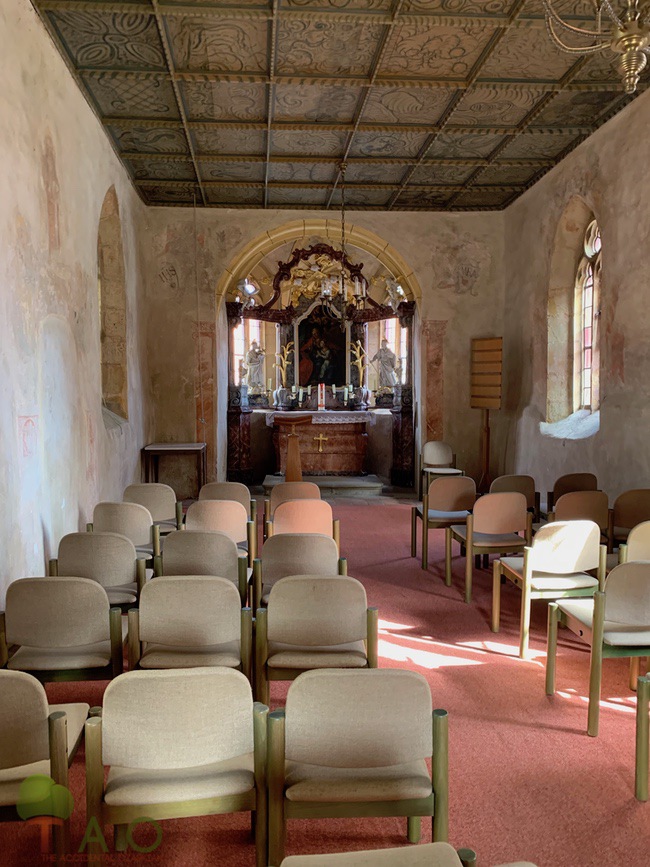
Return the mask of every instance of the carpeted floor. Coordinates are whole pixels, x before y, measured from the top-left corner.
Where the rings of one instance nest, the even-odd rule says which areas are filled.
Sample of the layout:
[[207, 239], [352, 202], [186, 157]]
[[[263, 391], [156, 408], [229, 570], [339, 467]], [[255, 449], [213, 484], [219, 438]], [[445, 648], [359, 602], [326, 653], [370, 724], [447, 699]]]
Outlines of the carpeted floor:
[[[380, 666], [412, 668], [427, 676], [436, 706], [448, 709], [450, 737], [450, 843], [476, 848], [481, 867], [516, 859], [529, 859], [541, 867], [647, 867], [650, 863], [650, 802], [641, 804], [634, 799], [634, 694], [628, 690], [628, 662], [605, 660], [599, 738], [586, 736], [586, 701], [589, 657], [587, 648], [561, 634], [558, 655], [556, 697], [544, 696], [545, 605], [535, 603], [530, 661], [517, 659], [519, 594], [505, 587], [502, 596], [502, 632], [490, 633], [491, 571], [475, 572], [474, 601], [469, 607], [461, 600], [463, 560], [454, 558], [454, 586], [443, 586], [443, 533], [431, 531], [430, 570], [425, 574], [409, 553], [409, 506], [383, 498], [374, 505], [352, 500], [334, 501], [335, 516], [341, 519], [343, 553], [349, 558], [349, 574], [364, 582], [370, 604], [380, 607]], [[247, 815], [165, 822], [162, 846], [150, 855], [107, 856], [106, 863], [235, 867], [255, 864]], [[405, 845], [405, 819], [290, 821], [286, 854], [339, 851]], [[0, 825], [0, 866], [40, 864], [37, 829], [15, 824]], [[104, 684], [48, 685], [51, 702], [81, 700], [100, 705]], [[78, 845], [84, 829], [84, 771], [82, 747], [71, 768], [71, 783], [76, 802], [72, 836]], [[272, 707], [282, 706], [286, 687], [272, 683]], [[430, 838], [430, 827], [424, 827], [424, 841]]]

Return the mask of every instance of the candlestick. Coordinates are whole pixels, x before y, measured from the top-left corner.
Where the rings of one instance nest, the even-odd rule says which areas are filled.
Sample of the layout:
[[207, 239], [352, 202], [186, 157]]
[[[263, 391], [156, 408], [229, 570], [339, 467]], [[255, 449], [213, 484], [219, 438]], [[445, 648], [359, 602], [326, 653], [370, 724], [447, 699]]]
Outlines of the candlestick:
[[299, 402], [302, 402], [303, 398], [303, 389], [301, 386], [299, 389]]
[[312, 386], [310, 385], [308, 385], [307, 392], [308, 397], [310, 398], [311, 396], [312, 390]]
[[337, 390], [335, 385], [333, 385], [332, 388], [332, 394], [334, 399], [336, 399], [336, 390]]
[[346, 386], [344, 387], [343, 398], [344, 404], [347, 404], [348, 400], [348, 387]]
[[292, 386], [292, 394], [295, 394], [296, 392], [296, 386], [294, 383]]

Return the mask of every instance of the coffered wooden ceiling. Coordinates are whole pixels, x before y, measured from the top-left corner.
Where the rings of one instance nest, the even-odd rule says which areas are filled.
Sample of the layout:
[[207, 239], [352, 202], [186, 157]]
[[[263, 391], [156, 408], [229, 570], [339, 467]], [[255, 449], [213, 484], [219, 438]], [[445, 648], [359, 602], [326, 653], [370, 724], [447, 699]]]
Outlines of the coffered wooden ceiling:
[[[104, 126], [146, 204], [157, 205], [198, 205], [214, 207], [334, 208], [340, 207], [340, 162], [347, 161], [346, 200], [350, 208], [376, 210], [471, 210], [504, 208], [628, 101], [607, 55], [579, 59], [556, 50], [546, 33], [541, 0], [190, 0], [32, 0], [59, 49]], [[580, 22], [590, 13], [591, 0], [556, 0], [556, 7]]]

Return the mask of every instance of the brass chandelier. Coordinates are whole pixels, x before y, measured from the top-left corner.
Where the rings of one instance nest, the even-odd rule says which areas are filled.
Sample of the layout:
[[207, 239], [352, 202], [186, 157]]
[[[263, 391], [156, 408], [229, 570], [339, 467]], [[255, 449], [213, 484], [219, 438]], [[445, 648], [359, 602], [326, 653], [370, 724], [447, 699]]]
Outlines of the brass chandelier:
[[[616, 68], [622, 78], [625, 92], [630, 95], [636, 91], [640, 76], [647, 64], [650, 40], [650, 3], [637, 0], [623, 0], [623, 9], [617, 13], [611, 0], [591, 0], [594, 14], [594, 27], [589, 29], [570, 24], [561, 17], [554, 7], [555, 0], [543, 0], [547, 27], [550, 36], [558, 48], [567, 53], [578, 55], [590, 55], [605, 50], [611, 50], [617, 55]], [[568, 36], [575, 36], [579, 44], [567, 44], [564, 40]], [[586, 40], [588, 44], [580, 44]]]

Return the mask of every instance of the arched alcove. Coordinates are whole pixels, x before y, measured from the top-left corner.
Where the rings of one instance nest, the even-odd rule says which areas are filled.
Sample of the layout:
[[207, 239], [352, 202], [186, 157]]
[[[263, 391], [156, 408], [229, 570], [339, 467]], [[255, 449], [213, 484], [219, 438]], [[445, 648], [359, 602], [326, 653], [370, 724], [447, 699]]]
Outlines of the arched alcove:
[[124, 419], [128, 418], [126, 327], [126, 298], [125, 271], [119, 205], [115, 188], [111, 186], [106, 194], [100, 215], [98, 231], [98, 275], [102, 393], [102, 406]]

